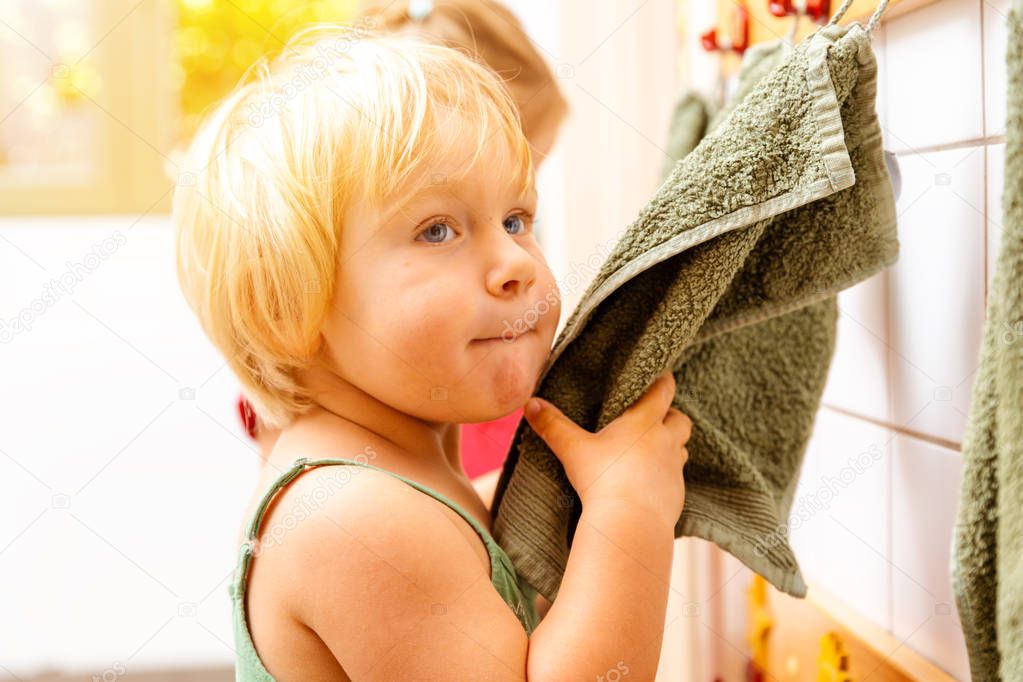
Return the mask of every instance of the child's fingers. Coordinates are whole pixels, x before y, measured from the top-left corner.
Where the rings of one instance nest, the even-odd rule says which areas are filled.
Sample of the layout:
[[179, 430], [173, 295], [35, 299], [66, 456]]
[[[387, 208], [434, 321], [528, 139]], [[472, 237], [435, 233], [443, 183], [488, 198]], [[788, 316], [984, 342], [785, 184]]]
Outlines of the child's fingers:
[[692, 421], [687, 415], [676, 408], [670, 407], [663, 421], [664, 425], [670, 429], [674, 435], [676, 435], [680, 443], [684, 443], [688, 441], [691, 435], [692, 427]]
[[658, 376], [640, 397], [630, 406], [626, 409], [622, 416], [631, 421], [635, 421], [643, 425], [662, 421], [674, 398], [676, 385], [673, 373], [669, 370]]
[[527, 403], [524, 411], [524, 415], [527, 421], [533, 429], [551, 448], [559, 458], [576, 442], [585, 437], [588, 433], [563, 414], [554, 404], [537, 397], [532, 397]]

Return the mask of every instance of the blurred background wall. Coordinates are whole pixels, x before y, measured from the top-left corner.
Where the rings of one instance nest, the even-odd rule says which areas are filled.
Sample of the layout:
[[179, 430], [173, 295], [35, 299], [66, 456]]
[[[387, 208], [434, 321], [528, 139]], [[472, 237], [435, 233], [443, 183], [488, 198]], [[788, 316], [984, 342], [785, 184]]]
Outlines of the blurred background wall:
[[[355, 3], [254, 0], [4, 0], [0, 6], [0, 395], [0, 679], [150, 679], [232, 679], [233, 648], [227, 582], [234, 565], [236, 533], [260, 463], [235, 414], [237, 384], [205, 337], [177, 289], [169, 215], [170, 199], [180, 173], [178, 155], [201, 111], [225, 93], [257, 55], [278, 49], [294, 29], [309, 20], [347, 20]], [[668, 118], [678, 81], [676, 3], [509, 0], [569, 97], [573, 112], [540, 176], [539, 236], [564, 293], [565, 320], [606, 252], [599, 247], [628, 225], [657, 185]]]

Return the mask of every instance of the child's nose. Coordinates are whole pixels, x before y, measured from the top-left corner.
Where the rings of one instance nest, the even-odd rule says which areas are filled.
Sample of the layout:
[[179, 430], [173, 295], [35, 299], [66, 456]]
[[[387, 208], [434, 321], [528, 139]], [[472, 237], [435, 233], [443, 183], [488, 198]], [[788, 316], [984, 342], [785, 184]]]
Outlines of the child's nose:
[[503, 239], [497, 239], [489, 246], [488, 257], [489, 268], [486, 275], [486, 285], [489, 292], [495, 296], [505, 297], [523, 294], [534, 285], [537, 274], [537, 265], [533, 256], [511, 236], [506, 233]]

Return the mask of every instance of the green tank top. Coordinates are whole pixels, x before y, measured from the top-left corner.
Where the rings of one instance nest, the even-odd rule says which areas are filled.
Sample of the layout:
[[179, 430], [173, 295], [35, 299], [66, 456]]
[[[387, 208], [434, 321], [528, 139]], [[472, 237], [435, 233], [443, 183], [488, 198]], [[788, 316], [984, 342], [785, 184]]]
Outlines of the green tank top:
[[240, 547], [232, 582], [228, 589], [232, 602], [236, 656], [236, 680], [240, 682], [273, 682], [273, 678], [263, 665], [256, 651], [249, 631], [245, 609], [245, 589], [255, 541], [258, 537], [262, 518], [274, 495], [308, 468], [326, 465], [353, 464], [389, 474], [444, 503], [464, 518], [482, 538], [490, 557], [492, 584], [519, 619], [529, 636], [540, 622], [535, 606], [536, 591], [524, 580], [520, 581], [509, 557], [480, 523], [452, 500], [442, 494], [403, 476], [369, 464], [350, 459], [338, 458], [310, 460], [304, 457], [296, 460], [290, 469], [282, 474], [263, 496], [247, 528], [245, 541]]

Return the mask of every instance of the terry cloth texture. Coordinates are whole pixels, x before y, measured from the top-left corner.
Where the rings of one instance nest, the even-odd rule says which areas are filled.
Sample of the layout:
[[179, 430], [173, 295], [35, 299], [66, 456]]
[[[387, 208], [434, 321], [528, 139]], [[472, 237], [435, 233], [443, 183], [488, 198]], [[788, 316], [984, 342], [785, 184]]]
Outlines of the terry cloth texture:
[[712, 118], [708, 126], [708, 130], [713, 130], [733, 111], [760, 82], [762, 78], [772, 72], [788, 55], [794, 48], [793, 44], [784, 39], [755, 44], [744, 53], [737, 78], [736, 88], [724, 106], [720, 108]]
[[723, 108], [711, 98], [695, 90], [687, 90], [679, 97], [674, 108], [668, 130], [666, 156], [661, 172], [662, 180], [671, 174], [678, 162], [694, 149], [706, 134], [720, 123], [760, 80], [765, 75], [775, 68], [786, 54], [793, 48], [792, 44], [784, 40], [755, 44], [744, 53], [737, 79], [737, 88], [728, 102]]
[[696, 147], [708, 130], [708, 124], [720, 107], [710, 98], [695, 90], [688, 90], [681, 95], [675, 105], [669, 125], [665, 163], [662, 167], [661, 176], [666, 177], [674, 168], [676, 164]]
[[973, 680], [1023, 680], [1023, 2], [1015, 0], [1008, 15], [1008, 49], [1006, 57], [1008, 82], [1004, 184], [1001, 200], [1002, 233], [992, 286], [989, 292], [979, 364], [972, 389], [972, 400], [961, 450], [964, 468], [952, 548], [952, 577], [956, 603], [966, 641]]
[[752, 89], [762, 77], [771, 71], [792, 48], [791, 44], [783, 40], [758, 44], [745, 51], [737, 78], [737, 87], [732, 97], [723, 108], [712, 99], [694, 90], [687, 90], [676, 103], [669, 126], [666, 158], [661, 171], [662, 182], [671, 174], [678, 162], [694, 149], [708, 132], [717, 126], [724, 118]]
[[[537, 392], [583, 427], [596, 432], [621, 414], [665, 368], [674, 370], [678, 391], [673, 404], [692, 419], [684, 510], [674, 529], [675, 536], [698, 536], [717, 543], [784, 592], [802, 597], [807, 590], [788, 539], [787, 516], [833, 353], [837, 318], [836, 294], [895, 263], [898, 253], [895, 206], [875, 110], [876, 63], [867, 28], [829, 24], [799, 44], [679, 163], [619, 241], [566, 324], [539, 379]], [[495, 535], [523, 578], [552, 602], [556, 598], [582, 506], [556, 457], [525, 421], [521, 422], [499, 479], [493, 507]]]

